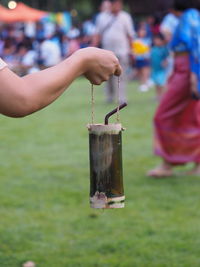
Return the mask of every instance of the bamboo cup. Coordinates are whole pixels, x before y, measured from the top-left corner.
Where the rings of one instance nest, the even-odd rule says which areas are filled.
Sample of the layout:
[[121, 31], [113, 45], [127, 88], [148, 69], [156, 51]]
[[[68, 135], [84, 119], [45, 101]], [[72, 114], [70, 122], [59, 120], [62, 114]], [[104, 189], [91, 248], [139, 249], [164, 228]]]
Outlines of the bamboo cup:
[[89, 143], [90, 165], [90, 204], [92, 208], [102, 209], [117, 208], [124, 208], [124, 204], [125, 198], [124, 194], [123, 181], [122, 156], [122, 128], [121, 124], [92, 124], [88, 125], [89, 135]]

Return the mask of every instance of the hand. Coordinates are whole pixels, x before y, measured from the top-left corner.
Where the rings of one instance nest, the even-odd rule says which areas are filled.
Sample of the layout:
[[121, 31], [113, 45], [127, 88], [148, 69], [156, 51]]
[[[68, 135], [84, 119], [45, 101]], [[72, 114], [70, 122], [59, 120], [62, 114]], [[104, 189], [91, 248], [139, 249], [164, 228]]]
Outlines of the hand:
[[199, 97], [198, 86], [198, 79], [196, 74], [192, 72], [191, 71], [190, 78], [190, 83], [191, 91], [193, 96]]
[[99, 85], [103, 82], [109, 80], [110, 76], [113, 75], [120, 76], [122, 71], [121, 67], [117, 58], [114, 54], [113, 52], [97, 48], [91, 47], [90, 48], [86, 48], [78, 50], [75, 54], [81, 58], [82, 58], [83, 62], [83, 74], [92, 84]]

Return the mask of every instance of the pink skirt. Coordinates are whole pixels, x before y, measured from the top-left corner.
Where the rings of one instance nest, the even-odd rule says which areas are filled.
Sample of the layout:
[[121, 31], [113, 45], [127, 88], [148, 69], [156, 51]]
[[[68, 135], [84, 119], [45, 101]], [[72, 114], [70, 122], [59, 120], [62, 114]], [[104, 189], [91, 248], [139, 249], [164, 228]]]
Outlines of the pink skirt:
[[184, 163], [193, 162], [200, 163], [200, 100], [193, 100], [190, 89], [190, 77], [189, 58], [187, 55], [175, 56], [175, 61], [174, 72], [168, 82], [168, 89], [161, 102], [158, 108], [154, 119], [155, 133], [155, 154], [161, 157], [168, 162], [175, 165], [186, 164]]

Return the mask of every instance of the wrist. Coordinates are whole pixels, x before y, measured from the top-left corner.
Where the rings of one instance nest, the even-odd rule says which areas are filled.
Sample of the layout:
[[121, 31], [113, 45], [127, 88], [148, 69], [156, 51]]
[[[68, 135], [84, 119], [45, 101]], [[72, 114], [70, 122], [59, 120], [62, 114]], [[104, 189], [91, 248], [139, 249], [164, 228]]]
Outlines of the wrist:
[[71, 56], [75, 59], [74, 60], [76, 63], [80, 73], [80, 75], [82, 75], [88, 71], [89, 67], [90, 57], [89, 53], [88, 53], [84, 51], [83, 50], [85, 49], [81, 49], [77, 51]]
[[85, 72], [86, 67], [85, 66], [86, 60], [82, 55], [78, 53], [78, 51], [74, 53], [69, 57], [63, 61], [64, 67], [64, 69], [70, 69], [74, 74], [74, 75], [78, 77], [79, 76], [83, 75]]

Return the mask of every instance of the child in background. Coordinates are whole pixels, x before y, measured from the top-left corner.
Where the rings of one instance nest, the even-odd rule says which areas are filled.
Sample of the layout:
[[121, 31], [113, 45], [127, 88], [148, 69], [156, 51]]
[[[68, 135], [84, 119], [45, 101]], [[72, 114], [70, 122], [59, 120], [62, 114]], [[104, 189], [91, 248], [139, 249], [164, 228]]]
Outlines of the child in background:
[[151, 76], [153, 81], [155, 84], [156, 88], [157, 100], [159, 101], [161, 98], [163, 94], [165, 89], [165, 85], [167, 81], [167, 70], [169, 53], [164, 36], [160, 33], [154, 36], [153, 41], [153, 46], [151, 52], [151, 62], [152, 72]]
[[135, 65], [140, 83], [140, 85], [139, 90], [143, 92], [148, 91], [150, 84], [149, 85], [150, 71], [150, 59], [151, 53], [150, 55], [151, 44], [151, 40], [147, 37], [147, 33], [146, 29], [143, 27], [139, 29], [137, 33], [137, 37], [134, 41], [132, 47], [133, 53], [135, 60]]

